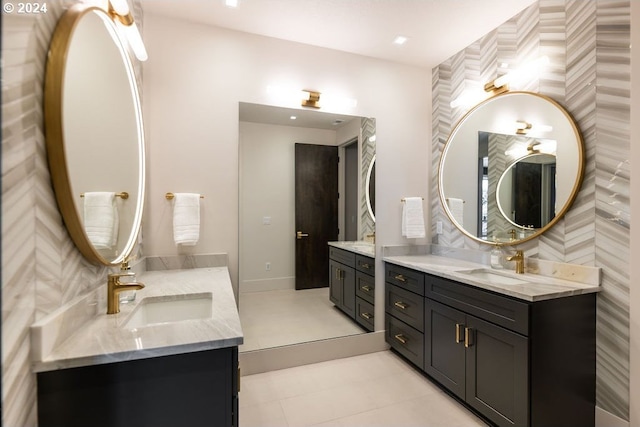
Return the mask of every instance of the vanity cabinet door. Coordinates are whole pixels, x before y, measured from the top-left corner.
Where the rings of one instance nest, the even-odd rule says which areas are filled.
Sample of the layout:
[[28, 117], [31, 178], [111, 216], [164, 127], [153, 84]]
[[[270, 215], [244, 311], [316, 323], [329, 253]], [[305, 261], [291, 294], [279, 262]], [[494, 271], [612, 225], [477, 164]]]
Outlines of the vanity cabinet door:
[[331, 259], [329, 264], [330, 296], [330, 300], [339, 308], [352, 318], [355, 319], [356, 302], [355, 298], [355, 272], [354, 268], [348, 267]]
[[464, 338], [466, 319], [466, 315], [460, 311], [425, 298], [425, 372], [463, 400], [465, 396], [465, 355]]
[[466, 344], [466, 402], [499, 426], [527, 426], [529, 422], [529, 366], [528, 357], [529, 351], [528, 338], [467, 314], [466, 323], [468, 338]]

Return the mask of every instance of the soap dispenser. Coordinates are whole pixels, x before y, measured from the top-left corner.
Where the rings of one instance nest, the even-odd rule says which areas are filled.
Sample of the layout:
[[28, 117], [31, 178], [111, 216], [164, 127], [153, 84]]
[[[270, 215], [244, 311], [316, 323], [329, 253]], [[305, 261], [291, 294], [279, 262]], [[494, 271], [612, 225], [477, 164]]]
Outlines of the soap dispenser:
[[495, 269], [504, 269], [503, 262], [504, 253], [500, 245], [496, 244], [490, 254], [490, 259], [491, 267]]
[[[136, 297], [136, 290], [131, 290], [129, 291], [124, 291], [119, 293], [119, 298], [120, 304], [125, 304], [134, 301]], [[120, 269], [120, 273], [130, 273], [131, 271], [128, 260], [122, 262]], [[135, 274], [127, 276], [123, 276], [119, 279], [121, 283], [135, 282], [136, 280]]]

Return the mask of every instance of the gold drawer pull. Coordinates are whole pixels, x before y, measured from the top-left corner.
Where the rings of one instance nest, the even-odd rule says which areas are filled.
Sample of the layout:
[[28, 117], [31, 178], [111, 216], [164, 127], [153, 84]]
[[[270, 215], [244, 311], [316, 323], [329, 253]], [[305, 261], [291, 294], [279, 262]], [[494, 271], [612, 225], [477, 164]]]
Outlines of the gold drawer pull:
[[462, 329], [464, 325], [460, 324], [456, 324], [455, 341], [456, 343], [460, 343], [463, 341], [462, 336]]
[[406, 282], [407, 281], [405, 277], [401, 274], [397, 275], [393, 278], [395, 279], [402, 282]]
[[371, 292], [372, 290], [372, 288], [370, 286], [366, 285], [365, 286], [361, 286], [361, 290], [365, 291], [366, 292]]
[[407, 344], [408, 340], [408, 339], [401, 334], [398, 334], [394, 336], [395, 339], [401, 343], [405, 345]]
[[361, 267], [366, 269], [370, 269], [370, 265], [368, 263], [364, 263], [360, 265], [362, 266]]
[[396, 301], [393, 305], [403, 310], [406, 310], [408, 307], [408, 305], [400, 301]]
[[365, 312], [366, 313], [361, 313], [360, 316], [368, 320], [374, 319], [373, 318], [374, 316], [370, 314]]
[[343, 279], [343, 273], [344, 271], [339, 268], [337, 268], [336, 271], [336, 279], [339, 280]]
[[473, 329], [471, 328], [465, 328], [465, 337], [464, 344], [467, 349], [473, 345]]

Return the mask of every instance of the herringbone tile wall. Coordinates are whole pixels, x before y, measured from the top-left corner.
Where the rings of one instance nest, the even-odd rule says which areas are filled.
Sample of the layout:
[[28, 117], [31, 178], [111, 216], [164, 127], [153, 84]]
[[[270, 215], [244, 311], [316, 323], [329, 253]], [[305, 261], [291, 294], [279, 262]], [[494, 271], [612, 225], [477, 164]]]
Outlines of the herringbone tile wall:
[[[85, 261], [68, 236], [57, 207], [50, 179], [45, 147], [43, 115], [43, 87], [48, 46], [58, 19], [67, 8], [78, 0], [47, 1], [48, 11], [42, 14], [2, 14], [2, 276], [2, 425], [27, 427], [36, 425], [36, 396], [35, 375], [31, 373], [29, 327], [35, 320], [59, 307], [81, 293], [106, 282], [107, 268], [94, 266]], [[140, 2], [135, 0], [133, 13], [140, 26], [142, 16]]]
[[[598, 297], [597, 338], [597, 406], [624, 419], [629, 417], [629, 289], [630, 151], [630, 0], [541, 0], [434, 69], [432, 74], [433, 92], [433, 132], [432, 147], [433, 161], [432, 194], [437, 194], [437, 173], [439, 157], [450, 131], [466, 112], [461, 108], [450, 108], [450, 102], [469, 88], [478, 87], [495, 78], [501, 63], [523, 63], [546, 54], [551, 60], [551, 66], [538, 77], [511, 89], [536, 91], [560, 102], [575, 117], [583, 134], [587, 152], [585, 179], [577, 199], [565, 218], [542, 237], [520, 245], [529, 257], [601, 267], [603, 290]], [[433, 240], [443, 245], [488, 250], [489, 246], [481, 246], [452, 227], [437, 197], [431, 200], [433, 231]], [[445, 223], [443, 235], [436, 235], [434, 227], [438, 220]]]

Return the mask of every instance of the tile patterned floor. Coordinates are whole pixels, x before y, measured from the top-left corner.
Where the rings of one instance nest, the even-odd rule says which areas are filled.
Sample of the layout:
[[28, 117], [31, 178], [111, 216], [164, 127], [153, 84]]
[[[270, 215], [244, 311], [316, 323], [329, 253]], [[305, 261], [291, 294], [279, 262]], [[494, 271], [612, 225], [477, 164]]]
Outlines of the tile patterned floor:
[[442, 391], [390, 350], [359, 356], [242, 377], [240, 397], [240, 427], [300, 427], [305, 426], [366, 427], [463, 427], [486, 426], [483, 422]]

